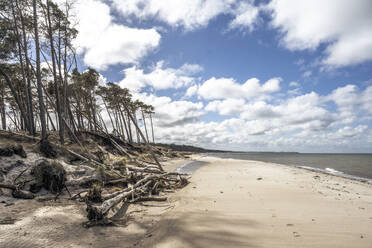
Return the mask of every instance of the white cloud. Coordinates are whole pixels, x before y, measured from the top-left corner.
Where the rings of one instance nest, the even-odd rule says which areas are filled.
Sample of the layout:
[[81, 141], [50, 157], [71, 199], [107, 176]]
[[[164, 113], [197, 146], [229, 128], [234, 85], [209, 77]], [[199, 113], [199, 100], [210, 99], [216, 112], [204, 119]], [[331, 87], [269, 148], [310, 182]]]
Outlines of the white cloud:
[[76, 5], [76, 15], [79, 18], [77, 28], [79, 32], [74, 44], [79, 48], [78, 53], [84, 53], [84, 63], [89, 66], [99, 69], [105, 69], [109, 65], [121, 63], [138, 63], [141, 59], [158, 46], [161, 38], [160, 34], [154, 29], [143, 29], [131, 28], [114, 23], [111, 15], [109, 5], [96, 0], [80, 0]]
[[352, 1], [346, 0], [332, 1], [314, 0], [310, 1], [304, 0], [272, 0], [266, 8], [272, 12], [272, 26], [279, 29], [283, 35], [282, 40], [282, 44], [290, 50], [303, 50], [307, 49], [314, 50], [322, 43], [328, 45], [325, 52], [326, 56], [322, 62], [325, 65], [337, 67], [358, 64], [372, 59], [372, 17], [371, 13], [372, 7], [372, 1], [366, 0], [356, 0]]
[[301, 75], [305, 78], [307, 78], [311, 76], [312, 75], [312, 71], [308, 70], [306, 71]]
[[337, 88], [337, 89], [333, 90], [331, 94], [326, 97], [327, 100], [330, 100], [335, 102], [341, 112], [345, 112], [352, 113], [356, 104], [358, 104], [359, 100], [358, 88], [354, 85], [345, 85], [347, 86]]
[[274, 78], [269, 80], [260, 86], [259, 80], [255, 78], [248, 79], [244, 84], [237, 83], [234, 79], [230, 78], [217, 78], [213, 77], [201, 84], [198, 90], [198, 94], [205, 99], [216, 99], [239, 98], [243, 98], [247, 99], [255, 97], [263, 96], [266, 94], [278, 91], [280, 90], [280, 86], [281, 78]]
[[358, 125], [358, 126], [354, 128], [349, 126], [341, 127], [343, 128], [338, 129], [336, 133], [329, 135], [332, 136], [334, 137], [332, 138], [348, 138], [363, 134], [368, 128], [368, 126], [364, 125]]
[[152, 68], [150, 72], [146, 73], [143, 69], [140, 69], [135, 66], [128, 68], [123, 71], [125, 75], [124, 79], [120, 83], [121, 87], [126, 87], [133, 91], [137, 91], [147, 86], [150, 86], [157, 90], [162, 90], [172, 88], [178, 88], [190, 85], [196, 81], [193, 75], [201, 71], [202, 67], [198, 65], [192, 64], [185, 64], [181, 67], [177, 69], [171, 68], [164, 68], [164, 61], [159, 61], [154, 68]]
[[229, 23], [229, 27], [232, 29], [237, 28], [243, 29], [248, 28], [250, 32], [254, 29], [254, 25], [255, 25], [258, 19], [259, 9], [253, 5], [252, 5], [251, 1], [243, 1], [238, 3], [238, 6], [233, 12], [235, 16], [233, 20]]
[[259, 8], [253, 5], [253, 1], [227, 0], [151, 0], [129, 0], [125, 1], [119, 0], [110, 0], [113, 2], [113, 6], [118, 10], [121, 15], [127, 18], [134, 17], [141, 20], [147, 20], [156, 19], [166, 23], [173, 27], [182, 27], [189, 31], [199, 28], [207, 26], [211, 20], [222, 14], [230, 14], [233, 18], [229, 24], [229, 28], [233, 29], [236, 28], [243, 29], [247, 28], [251, 31], [258, 20]]
[[[279, 95], [271, 94], [271, 103], [265, 102], [265, 99], [225, 98], [208, 102], [205, 107], [202, 102], [182, 101], [176, 101], [168, 97], [160, 97], [153, 94], [139, 93], [134, 93], [134, 98], [155, 106], [154, 124], [156, 140], [160, 142], [196, 145], [212, 148], [244, 150], [306, 151], [321, 152], [327, 151], [334, 152], [367, 151], [371, 141], [371, 133], [368, 125], [358, 123], [358, 118], [349, 123], [344, 122], [345, 117], [341, 113], [342, 106], [353, 105], [354, 112], [362, 111], [364, 104], [371, 104], [370, 95], [371, 87], [361, 91], [353, 84], [335, 89], [330, 95], [322, 96], [314, 92], [282, 100]], [[219, 112], [221, 119], [225, 115], [233, 115], [233, 117], [219, 121], [212, 121], [206, 122], [200, 120], [208, 111]], [[339, 108], [335, 110], [329, 110], [329, 106], [334, 104]], [[197, 91], [198, 86], [194, 84], [191, 88]], [[268, 85], [266, 89], [274, 89]], [[364, 109], [364, 114], [369, 110]]]
[[261, 101], [254, 102], [245, 106], [240, 116], [245, 119], [251, 120], [258, 119], [270, 119], [272, 125], [281, 128], [289, 130], [297, 130], [295, 129], [312, 131], [324, 130], [332, 123], [336, 121], [333, 115], [321, 106], [321, 99], [318, 94], [313, 92], [311, 93], [291, 98], [278, 104], [274, 105]]
[[197, 121], [204, 113], [203, 108], [203, 102], [198, 102], [196, 103], [188, 101], [174, 101], [169, 97], [159, 97], [153, 94], [139, 93], [133, 93], [133, 99], [138, 99], [142, 101], [147, 104], [151, 104], [155, 108], [154, 123], [157, 126], [161, 128], [167, 128], [165, 127], [184, 125], [184, 124]]
[[140, 19], [147, 20], [145, 19], [155, 18], [175, 27], [182, 26], [186, 28], [184, 29], [190, 30], [208, 25], [208, 22], [220, 14], [229, 12], [232, 4], [236, 0], [156, 0], [130, 0], [126, 1], [118, 0], [112, 0], [115, 7], [124, 17], [134, 16]]
[[208, 104], [205, 108], [205, 110], [210, 111], [219, 112], [220, 115], [229, 115], [233, 114], [240, 113], [245, 104], [245, 103], [244, 99], [225, 99], [227, 100], [219, 101], [220, 100], [209, 102]]
[[301, 90], [299, 88], [295, 88], [295, 89], [288, 90], [287, 93], [289, 95], [300, 95], [301, 94]]
[[191, 97], [195, 95], [196, 95], [196, 94], [198, 90], [198, 85], [192, 85], [194, 86], [190, 86], [187, 90], [184, 97], [187, 98]]
[[367, 111], [368, 111], [368, 113], [372, 115], [372, 86], [368, 86], [363, 93], [361, 98], [362, 102], [363, 109]]
[[289, 86], [292, 87], [299, 87], [300, 86], [298, 82], [293, 81], [289, 83]]

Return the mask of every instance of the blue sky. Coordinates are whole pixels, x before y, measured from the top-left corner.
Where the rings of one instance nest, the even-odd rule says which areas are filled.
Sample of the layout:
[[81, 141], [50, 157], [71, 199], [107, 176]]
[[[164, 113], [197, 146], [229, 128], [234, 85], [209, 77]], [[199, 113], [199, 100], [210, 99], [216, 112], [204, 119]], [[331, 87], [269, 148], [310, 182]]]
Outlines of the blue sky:
[[78, 20], [77, 28], [80, 32], [75, 42], [78, 47], [81, 69], [92, 66], [102, 74], [102, 83], [112, 81], [130, 89], [134, 97], [155, 106], [156, 140], [160, 142], [189, 144], [211, 148], [253, 151], [348, 152], [372, 152], [372, 31], [372, 2], [367, 0], [310, 1], [300, 0], [246, 1], [236, 0], [81, 0], [76, 5]]

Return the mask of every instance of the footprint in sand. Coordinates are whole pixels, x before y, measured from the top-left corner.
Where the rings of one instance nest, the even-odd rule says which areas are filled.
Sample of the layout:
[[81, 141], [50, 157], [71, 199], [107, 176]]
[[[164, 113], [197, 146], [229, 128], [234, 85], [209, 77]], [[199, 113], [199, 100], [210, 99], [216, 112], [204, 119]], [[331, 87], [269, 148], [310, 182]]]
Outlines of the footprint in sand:
[[293, 232], [293, 236], [296, 238], [302, 236], [297, 232]]

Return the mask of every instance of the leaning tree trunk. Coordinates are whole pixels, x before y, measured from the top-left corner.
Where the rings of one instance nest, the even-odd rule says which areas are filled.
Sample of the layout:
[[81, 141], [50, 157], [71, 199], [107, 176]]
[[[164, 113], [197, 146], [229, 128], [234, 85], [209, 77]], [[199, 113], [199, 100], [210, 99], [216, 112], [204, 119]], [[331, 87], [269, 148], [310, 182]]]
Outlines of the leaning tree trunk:
[[155, 144], [154, 136], [154, 132], [153, 125], [152, 116], [150, 112], [150, 120], [151, 124], [152, 136], [153, 144]]
[[133, 117], [130, 112], [128, 108], [124, 105], [124, 107], [128, 115], [134, 124], [137, 130], [142, 138], [145, 142], [146, 145], [155, 161], [158, 167], [161, 171], [165, 171], [164, 170], [158, 160], [154, 152], [153, 151], [151, 146], [149, 145], [139, 127], [135, 122]]
[[0, 68], [0, 73], [4, 78], [8, 85], [15, 100], [21, 113], [21, 116], [22, 118], [25, 122], [26, 128], [29, 129], [29, 127], [25, 111], [21, 102], [11, 81], [7, 74], [3, 71], [1, 67]]
[[133, 139], [131, 125], [131, 121], [128, 115], [127, 118], [128, 129], [130, 137], [130, 141], [133, 142]]
[[[140, 144], [140, 136], [137, 130], [135, 130], [136, 132], [137, 139], [137, 143]], [[136, 113], [136, 110], [134, 110], [133, 113], [134, 119], [137, 125], [138, 125]]]
[[149, 142], [148, 134], [147, 129], [145, 118], [143, 109], [142, 111], [141, 109], [143, 121], [146, 135], [147, 140], [146, 138], [147, 142]]

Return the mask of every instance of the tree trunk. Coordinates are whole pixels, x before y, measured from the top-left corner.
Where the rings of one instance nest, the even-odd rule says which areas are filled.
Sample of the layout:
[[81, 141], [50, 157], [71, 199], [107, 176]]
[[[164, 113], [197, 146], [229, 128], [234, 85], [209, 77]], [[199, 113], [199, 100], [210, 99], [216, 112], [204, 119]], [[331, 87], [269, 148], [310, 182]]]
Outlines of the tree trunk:
[[48, 30], [50, 46], [53, 72], [54, 86], [56, 98], [57, 113], [58, 115], [59, 132], [60, 140], [61, 144], [64, 144], [64, 126], [62, 120], [62, 115], [60, 97], [59, 87], [58, 82], [61, 81], [57, 79], [56, 62], [56, 58], [53, 39], [52, 26], [50, 15], [50, 0], [47, 0], [47, 12], [48, 26]]
[[151, 126], [152, 134], [153, 144], [155, 144], [154, 135], [153, 123], [152, 118], [152, 114], [150, 114], [150, 118]]
[[27, 120], [26, 114], [22, 104], [11, 81], [7, 74], [3, 71], [1, 67], [0, 68], [0, 73], [4, 78], [8, 85], [17, 104], [21, 113], [21, 116], [25, 121], [26, 128], [29, 129], [28, 127], [29, 127]]
[[20, 15], [22, 32], [23, 42], [23, 48], [25, 59], [25, 64], [26, 62], [25, 69], [27, 83], [27, 87], [26, 87], [28, 92], [27, 97], [28, 95], [27, 103], [28, 103], [29, 123], [30, 127], [32, 131], [32, 135], [36, 134], [34, 117], [32, 99], [31, 83], [30, 74], [29, 62], [28, 55], [28, 51], [26, 35], [24, 19], [22, 12], [22, 11], [19, 7], [18, 2], [17, 0], [15, 1], [17, 9]]
[[101, 96], [102, 99], [107, 113], [108, 113], [111, 123], [113, 131], [115, 128], [115, 126], [110, 113], [105, 101], [103, 97]]
[[165, 171], [164, 170], [158, 160], [154, 152], [153, 151], [151, 146], [147, 143], [145, 138], [138, 125], [134, 122], [134, 118], [133, 117], [130, 113], [127, 107], [124, 104], [124, 107], [128, 114], [135, 126], [142, 138], [145, 142], [146, 145], [155, 161], [158, 167], [161, 171]]
[[145, 118], [144, 111], [140, 111], [142, 112], [143, 121], [146, 135], [147, 141], [148, 143], [149, 141], [148, 134], [146, 124]]
[[[135, 129], [137, 138], [137, 142], [139, 145], [140, 141], [140, 136], [137, 129]], [[134, 110], [133, 113], [134, 119], [136, 123], [135, 125], [138, 125], [136, 113], [136, 110]]]
[[127, 135], [127, 139], [130, 144], [131, 142], [130, 137], [126, 123], [124, 115], [121, 109], [122, 108], [119, 108], [119, 112], [121, 119], [123, 123], [123, 125], [125, 129]]
[[130, 136], [130, 140], [132, 144], [133, 141], [132, 133], [131, 126], [131, 121], [128, 115], [127, 116], [127, 121], [129, 134]]
[[1, 90], [0, 107], [1, 119], [2, 125], [2, 129], [5, 130], [6, 130], [6, 116], [5, 101], [5, 97], [4, 90], [5, 89]]
[[33, 17], [34, 23], [35, 39], [36, 61], [36, 69], [37, 87], [39, 106], [41, 129], [41, 136], [42, 140], [46, 139], [47, 137], [46, 126], [45, 109], [43, 97], [42, 84], [41, 80], [40, 61], [40, 51], [39, 36], [38, 32], [37, 11], [37, 7], [36, 0], [33, 0]]
[[[27, 110], [25, 114], [27, 115], [28, 123], [30, 123], [30, 113], [26, 113], [29, 112], [29, 104], [28, 100], [29, 98], [28, 93], [27, 84], [24, 67], [23, 60], [22, 52], [22, 48], [20, 34], [19, 34], [17, 21], [14, 6], [12, 2], [11, 4], [12, 12], [14, 20], [14, 32], [16, 36], [18, 51], [18, 55], [19, 61], [21, 68], [22, 80], [24, 84], [25, 93], [26, 101], [26, 108]], [[29, 126], [27, 128], [31, 136], [32, 134], [33, 136], [33, 130], [31, 129], [31, 125], [27, 125]]]

